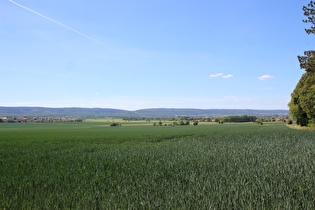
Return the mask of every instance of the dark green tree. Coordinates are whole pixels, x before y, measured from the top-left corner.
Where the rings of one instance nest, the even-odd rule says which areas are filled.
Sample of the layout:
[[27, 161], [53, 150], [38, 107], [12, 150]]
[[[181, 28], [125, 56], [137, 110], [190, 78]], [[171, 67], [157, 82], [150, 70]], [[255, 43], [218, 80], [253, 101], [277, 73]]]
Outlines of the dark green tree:
[[111, 126], [120, 126], [122, 125], [118, 123], [114, 123], [114, 122], [109, 125]]
[[[315, 51], [310, 50], [304, 52], [304, 56], [297, 56], [300, 63], [300, 68], [306, 71], [302, 76], [291, 95], [291, 100], [289, 103], [290, 113], [294, 119], [296, 119], [298, 125], [302, 126], [306, 126], [310, 124], [315, 124]], [[313, 25], [309, 29], [305, 29], [307, 34], [315, 34], [315, 2], [311, 1], [308, 5], [303, 7], [304, 15], [308, 18], [302, 21], [305, 23], [310, 23]]]
[[310, 123], [314, 124], [315, 122], [315, 72], [307, 72], [302, 75], [302, 76], [296, 87], [291, 95], [291, 100], [289, 104], [290, 109], [290, 113], [296, 120], [298, 125], [305, 126], [306, 126]]
[[303, 6], [304, 15], [308, 18], [307, 19], [302, 21], [305, 23], [310, 23], [314, 25], [309, 29], [305, 29], [305, 31], [309, 34], [313, 33], [314, 35], [315, 33], [315, 9], [314, 11], [315, 6], [315, 2], [311, 1], [310, 2], [308, 5], [309, 6]]

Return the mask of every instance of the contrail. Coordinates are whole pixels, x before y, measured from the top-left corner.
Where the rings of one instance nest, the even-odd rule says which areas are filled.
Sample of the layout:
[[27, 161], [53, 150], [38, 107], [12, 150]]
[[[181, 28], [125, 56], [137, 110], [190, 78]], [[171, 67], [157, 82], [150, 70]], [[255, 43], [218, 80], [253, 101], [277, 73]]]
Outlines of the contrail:
[[94, 42], [105, 47], [106, 47], [105, 45], [97, 40], [94, 39], [83, 33], [72, 28], [57, 21], [44, 15], [33, 10], [18, 3], [12, 0], [7, 0], [10, 2], [20, 7], [37, 15], [41, 16], [41, 17], [46, 19], [61, 26], [74, 32]]

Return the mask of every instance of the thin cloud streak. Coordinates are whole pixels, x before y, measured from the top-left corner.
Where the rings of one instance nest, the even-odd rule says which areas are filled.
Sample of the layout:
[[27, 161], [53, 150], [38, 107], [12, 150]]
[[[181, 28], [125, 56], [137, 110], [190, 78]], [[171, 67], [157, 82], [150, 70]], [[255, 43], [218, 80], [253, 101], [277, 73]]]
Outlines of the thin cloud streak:
[[234, 76], [231, 74], [223, 76], [221, 76], [225, 79], [232, 77]]
[[226, 79], [234, 76], [231, 74], [225, 75], [222, 73], [216, 73], [218, 74], [213, 74], [209, 76], [212, 77], [221, 77], [222, 75], [222, 78]]
[[265, 80], [271, 78], [273, 78], [273, 76], [269, 75], [263, 75], [257, 78], [260, 80]]
[[210, 77], [216, 77], [224, 75], [221, 73], [217, 73], [219, 74], [210, 75]]
[[107, 47], [104, 44], [93, 38], [83, 33], [72, 28], [57, 21], [42, 14], [33, 10], [18, 3], [12, 0], [7, 0], [15, 5], [22, 8], [37, 15], [50, 21], [61, 26], [78, 34], [98, 44], [104, 46], [102, 47]]

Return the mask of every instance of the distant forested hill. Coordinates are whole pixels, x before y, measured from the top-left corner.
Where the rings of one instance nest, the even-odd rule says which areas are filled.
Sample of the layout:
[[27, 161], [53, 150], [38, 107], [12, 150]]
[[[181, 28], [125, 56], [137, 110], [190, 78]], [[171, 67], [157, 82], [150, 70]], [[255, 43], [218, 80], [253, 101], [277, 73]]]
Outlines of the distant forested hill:
[[38, 117], [69, 117], [92, 118], [115, 117], [127, 117], [132, 115], [132, 112], [117, 109], [95, 108], [57, 108], [35, 107], [0, 107], [0, 116], [8, 116], [15, 117], [19, 116]]
[[64, 117], [87, 118], [102, 118], [111, 117], [115, 118], [128, 117], [163, 117], [186, 116], [208, 116], [212, 117], [216, 116], [239, 115], [253, 115], [260, 116], [283, 115], [288, 115], [288, 110], [262, 110], [240, 109], [174, 109], [166, 108], [148, 109], [144, 109], [133, 111], [122, 110], [118, 109], [100, 108], [57, 108], [35, 107], [0, 107], [0, 117], [20, 117], [24, 116], [33, 117]]
[[288, 115], [288, 110], [262, 110], [240, 109], [175, 109], [163, 108], [159, 108], [157, 109], [143, 109], [135, 111], [134, 112], [139, 116], [154, 116], [169, 117], [177, 115], [182, 116], [216, 116], [237, 115]]

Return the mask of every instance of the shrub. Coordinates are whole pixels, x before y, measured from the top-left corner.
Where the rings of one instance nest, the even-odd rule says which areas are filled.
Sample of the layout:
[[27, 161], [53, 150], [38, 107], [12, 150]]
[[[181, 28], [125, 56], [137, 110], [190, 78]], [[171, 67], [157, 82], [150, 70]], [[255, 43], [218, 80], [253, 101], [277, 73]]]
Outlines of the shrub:
[[263, 121], [261, 120], [259, 120], [255, 122], [252, 124], [263, 125]]
[[310, 121], [309, 119], [309, 123], [308, 126], [311, 127], [315, 127], [315, 119], [311, 119]]
[[293, 124], [293, 123], [292, 119], [288, 119], [287, 122], [287, 124], [290, 124], [288, 125], [292, 124]]
[[121, 126], [121, 124], [117, 123], [114, 123], [110, 124], [110, 126]]

